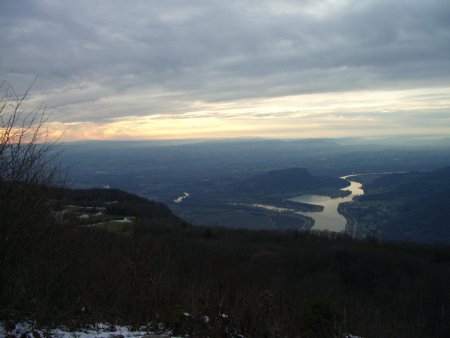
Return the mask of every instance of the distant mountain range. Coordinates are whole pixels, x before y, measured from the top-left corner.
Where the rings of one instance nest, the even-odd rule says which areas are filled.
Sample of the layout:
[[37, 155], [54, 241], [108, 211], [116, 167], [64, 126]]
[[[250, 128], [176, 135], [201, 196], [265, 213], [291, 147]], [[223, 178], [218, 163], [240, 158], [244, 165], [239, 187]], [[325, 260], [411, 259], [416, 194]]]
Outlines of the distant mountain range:
[[274, 170], [261, 174], [233, 183], [232, 189], [241, 193], [248, 194], [294, 194], [317, 193], [326, 189], [332, 189], [337, 191], [341, 188], [345, 187], [349, 184], [344, 180], [339, 178], [311, 175], [306, 169], [295, 167], [286, 169]]
[[135, 193], [162, 202], [169, 203], [183, 192], [194, 192], [200, 187], [216, 185], [224, 185], [232, 181], [238, 181], [273, 170], [288, 168], [307, 168], [312, 175], [340, 176], [355, 172], [387, 172], [429, 170], [450, 165], [450, 148], [448, 140], [431, 141], [427, 142], [409, 137], [407, 140], [390, 140], [383, 143], [381, 139], [363, 139], [359, 138], [335, 139], [266, 140], [262, 139], [249, 140], [209, 141], [200, 141], [181, 144], [183, 142], [84, 142], [61, 144], [61, 161], [69, 170], [68, 184], [77, 188], [84, 188], [109, 186]]

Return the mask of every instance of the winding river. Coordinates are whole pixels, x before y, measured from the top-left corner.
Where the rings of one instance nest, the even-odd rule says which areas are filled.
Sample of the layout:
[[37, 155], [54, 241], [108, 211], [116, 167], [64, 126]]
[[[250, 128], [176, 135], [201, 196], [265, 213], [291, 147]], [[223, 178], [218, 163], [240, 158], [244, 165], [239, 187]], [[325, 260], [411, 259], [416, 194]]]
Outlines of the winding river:
[[350, 191], [350, 195], [346, 196], [347, 197], [332, 198], [328, 196], [320, 195], [302, 195], [291, 199], [294, 201], [312, 204], [321, 205], [325, 208], [320, 212], [296, 212], [299, 214], [311, 217], [315, 221], [313, 229], [320, 230], [327, 230], [337, 232], [344, 231], [348, 220], [338, 212], [338, 207], [340, 203], [348, 202], [352, 201], [354, 197], [363, 195], [364, 193], [362, 188], [362, 184], [354, 181], [351, 181], [350, 178], [357, 175], [348, 175], [340, 177], [348, 181], [350, 185], [340, 190]]

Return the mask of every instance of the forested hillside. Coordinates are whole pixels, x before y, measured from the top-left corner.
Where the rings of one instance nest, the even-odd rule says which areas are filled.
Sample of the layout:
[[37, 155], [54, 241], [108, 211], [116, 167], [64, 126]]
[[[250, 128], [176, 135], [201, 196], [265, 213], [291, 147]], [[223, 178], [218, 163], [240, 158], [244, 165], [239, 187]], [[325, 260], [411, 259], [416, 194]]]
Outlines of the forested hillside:
[[95, 189], [86, 191], [52, 190], [52, 201], [57, 197], [60, 203], [88, 207], [107, 205], [106, 212], [136, 218], [130, 232], [114, 232], [102, 227], [78, 225], [77, 221], [56, 223], [37, 241], [24, 241], [4, 259], [14, 259], [14, 264], [7, 264], [1, 290], [1, 319], [37, 319], [41, 324], [81, 326], [96, 322], [125, 323], [129, 324], [158, 323], [180, 335], [188, 333], [194, 336], [234, 336], [238, 333], [248, 337], [280, 337], [284, 336], [333, 337], [349, 332], [366, 337], [440, 337], [450, 334], [448, 305], [450, 296], [446, 286], [450, 283], [450, 250], [446, 248], [352, 240], [346, 236], [328, 233], [251, 231], [193, 227], [176, 218], [165, 207], [119, 191]]
[[371, 205], [377, 205], [389, 211], [384, 213], [384, 221], [378, 228], [385, 239], [402, 240], [424, 242], [450, 242], [450, 167], [448, 167], [426, 172], [418, 172], [383, 175], [364, 186], [366, 193], [360, 200], [362, 204]]

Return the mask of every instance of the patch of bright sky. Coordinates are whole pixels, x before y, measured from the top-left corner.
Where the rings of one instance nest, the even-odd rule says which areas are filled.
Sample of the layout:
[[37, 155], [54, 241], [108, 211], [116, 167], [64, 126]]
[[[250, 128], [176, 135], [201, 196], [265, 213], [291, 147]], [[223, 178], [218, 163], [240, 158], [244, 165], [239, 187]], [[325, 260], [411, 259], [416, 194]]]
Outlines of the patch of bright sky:
[[[186, 110], [174, 114], [169, 111], [150, 115], [133, 115], [93, 122], [54, 122], [49, 126], [54, 136], [60, 135], [65, 140], [104, 139], [168, 139], [201, 138], [260, 137], [291, 138], [296, 137], [321, 137], [358, 136], [404, 134], [450, 133], [450, 88], [426, 88], [405, 90], [348, 92], [299, 95], [270, 98], [211, 103], [196, 101], [185, 104]], [[131, 102], [129, 97], [115, 95], [110, 103], [106, 97], [102, 101], [108, 108], [122, 102]], [[145, 105], [145, 96], [142, 92], [138, 97], [139, 106]], [[431, 123], [428, 128], [424, 122]]]

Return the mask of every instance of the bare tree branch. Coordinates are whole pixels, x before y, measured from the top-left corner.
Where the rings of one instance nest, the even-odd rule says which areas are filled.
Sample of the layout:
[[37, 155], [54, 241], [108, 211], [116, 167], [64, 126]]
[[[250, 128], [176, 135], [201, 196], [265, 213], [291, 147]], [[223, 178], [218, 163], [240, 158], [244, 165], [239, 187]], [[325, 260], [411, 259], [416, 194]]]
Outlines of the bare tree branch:
[[56, 221], [52, 214], [48, 191], [48, 187], [60, 182], [58, 180], [60, 171], [57, 159], [58, 154], [55, 145], [56, 140], [50, 139], [46, 125], [49, 119], [46, 110], [46, 105], [42, 104], [30, 111], [26, 110], [25, 103], [34, 82], [28, 87], [23, 95], [19, 96], [14, 89], [6, 80], [0, 83], [0, 296], [5, 287], [14, 288], [14, 277], [11, 267], [25, 261], [34, 246], [46, 236]]

